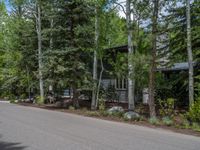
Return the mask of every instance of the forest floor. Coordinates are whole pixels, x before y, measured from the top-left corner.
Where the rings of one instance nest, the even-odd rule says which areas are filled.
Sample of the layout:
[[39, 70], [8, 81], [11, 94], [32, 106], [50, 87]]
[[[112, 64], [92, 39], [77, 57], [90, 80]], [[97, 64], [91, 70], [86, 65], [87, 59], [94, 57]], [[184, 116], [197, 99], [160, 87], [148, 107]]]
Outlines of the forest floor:
[[[183, 128], [179, 126], [175, 125], [171, 126], [169, 126], [162, 124], [152, 125], [154, 124], [149, 123], [148, 119], [146, 117], [142, 120], [138, 121], [128, 121], [123, 119], [123, 117], [107, 115], [106, 116], [101, 114], [99, 111], [92, 111], [88, 109], [86, 108], [88, 107], [82, 107], [82, 109], [74, 109], [59, 107], [57, 107], [53, 104], [41, 104], [43, 105], [28, 103], [18, 103], [19, 105], [31, 107], [35, 107], [49, 110], [62, 112], [67, 113], [69, 113], [84, 116], [91, 117], [104, 120], [112, 121], [117, 122], [121, 122], [129, 124], [137, 125], [142, 126], [153, 128], [163, 129], [171, 131], [178, 133], [182, 133], [182, 134], [198, 136], [200, 137], [200, 132], [198, 131], [196, 131], [190, 128]], [[112, 106], [112, 103], [111, 104]]]

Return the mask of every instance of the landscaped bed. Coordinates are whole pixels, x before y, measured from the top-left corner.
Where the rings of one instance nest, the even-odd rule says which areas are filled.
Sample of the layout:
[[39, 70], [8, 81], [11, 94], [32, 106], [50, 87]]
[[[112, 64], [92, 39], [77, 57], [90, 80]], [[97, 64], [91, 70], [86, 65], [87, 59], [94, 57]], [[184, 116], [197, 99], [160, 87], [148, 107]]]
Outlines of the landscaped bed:
[[[40, 104], [24, 103], [20, 102], [22, 103], [17, 103], [20, 105], [45, 109], [62, 112], [75, 114], [84, 116], [96, 118], [100, 119], [113, 121], [120, 122], [137, 125], [144, 126], [152, 128], [157, 128], [166, 129], [175, 132], [185, 134], [199, 136], [200, 138], [200, 133], [198, 128], [196, 129], [193, 128], [193, 127], [186, 123], [187, 124], [183, 124], [184, 121], [183, 121], [181, 116], [178, 115], [174, 117], [173, 124], [172, 124], [162, 123], [164, 122], [161, 118], [156, 120], [149, 120], [147, 116], [143, 115], [142, 115], [137, 119], [126, 119], [124, 118], [122, 113], [109, 114], [107, 111], [102, 111], [100, 110], [96, 111], [92, 111], [87, 108], [88, 107], [83, 107], [79, 109], [74, 109], [74, 107], [70, 106], [67, 108], [60, 107], [56, 107], [55, 104]], [[87, 102], [84, 102], [84, 105], [87, 104]], [[138, 111], [142, 111], [140, 110], [135, 110]], [[114, 105], [113, 103], [110, 105]]]

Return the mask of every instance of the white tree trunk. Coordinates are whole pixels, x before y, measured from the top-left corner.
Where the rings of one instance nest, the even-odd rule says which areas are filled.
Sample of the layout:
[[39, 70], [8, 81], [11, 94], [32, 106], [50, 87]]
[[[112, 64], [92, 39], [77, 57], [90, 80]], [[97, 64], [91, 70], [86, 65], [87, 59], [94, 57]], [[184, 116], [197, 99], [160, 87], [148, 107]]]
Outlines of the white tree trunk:
[[189, 72], [189, 101], [190, 107], [194, 102], [194, 82], [193, 73], [194, 75], [193, 71], [194, 73], [193, 64], [193, 56], [192, 52], [191, 37], [191, 19], [190, 4], [190, 0], [186, 0], [186, 5], [187, 11], [186, 9], [187, 17], [187, 48], [188, 56]]
[[101, 85], [102, 77], [104, 69], [104, 67], [102, 58], [102, 56], [100, 60], [101, 64], [101, 72], [100, 72], [98, 84], [96, 96], [96, 108], [98, 108], [99, 98], [99, 94]]
[[53, 48], [53, 36], [52, 29], [53, 31], [54, 21], [52, 17], [50, 20], [50, 30], [51, 28], [50, 35], [50, 42], [49, 40], [50, 44], [49, 42], [50, 48], [51, 51]]
[[134, 74], [134, 67], [132, 61], [132, 57], [134, 52], [132, 39], [133, 37], [133, 33], [131, 25], [131, 13], [130, 4], [130, 0], [126, 0], [126, 18], [128, 34], [128, 109], [130, 110], [134, 110], [135, 105], [134, 104], [134, 99], [135, 83], [133, 78]]
[[40, 93], [40, 97], [43, 101], [44, 98], [44, 94], [43, 83], [43, 76], [42, 71], [43, 67], [42, 62], [42, 42], [41, 27], [41, 10], [39, 1], [37, 1], [37, 11], [36, 26], [37, 31], [38, 45], [38, 56], [39, 72], [39, 81]]
[[97, 109], [96, 106], [96, 101], [98, 100], [96, 100], [97, 84], [97, 64], [98, 66], [97, 55], [98, 46], [99, 36], [99, 29], [98, 25], [99, 27], [98, 11], [98, 7], [96, 7], [95, 10], [96, 17], [95, 18], [95, 48], [94, 52], [93, 65], [93, 83], [94, 81], [93, 85], [92, 100], [91, 109], [93, 110]]

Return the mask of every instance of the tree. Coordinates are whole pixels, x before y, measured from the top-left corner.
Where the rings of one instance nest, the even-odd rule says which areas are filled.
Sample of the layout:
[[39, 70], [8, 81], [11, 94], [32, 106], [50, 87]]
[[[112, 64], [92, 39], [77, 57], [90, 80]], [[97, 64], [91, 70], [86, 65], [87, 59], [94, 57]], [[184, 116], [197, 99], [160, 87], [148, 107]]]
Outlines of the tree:
[[98, 62], [97, 57], [97, 53], [99, 45], [99, 9], [97, 4], [96, 3], [95, 10], [95, 47], [93, 61], [93, 79], [94, 85], [93, 83], [92, 99], [91, 109], [93, 110], [97, 109], [97, 97], [96, 99], [97, 95], [97, 77], [98, 79], [97, 74], [97, 68]]
[[[169, 15], [165, 18], [167, 18], [167, 22], [170, 22], [168, 29], [169, 29], [170, 40], [169, 47], [171, 55], [170, 56], [171, 63], [178, 62], [189, 62], [189, 55], [188, 50], [191, 50], [192, 62], [190, 59], [189, 71], [194, 69], [190, 68], [194, 66], [192, 61], [197, 62], [199, 61], [199, 37], [200, 39], [199, 32], [199, 8], [200, 4], [198, 0], [197, 1], [195, 0], [194, 2], [190, 1], [190, 6], [188, 7], [191, 7], [189, 15], [191, 16], [188, 22], [187, 16], [188, 9], [187, 8], [185, 4], [187, 4], [186, 1], [182, 1], [181, 5], [174, 4], [174, 6], [169, 8]], [[191, 92], [192, 93], [193, 97], [197, 94], [198, 89], [198, 82], [199, 78], [198, 73], [198, 69], [194, 72], [192, 77], [190, 73], [188, 73], [189, 76], [182, 79], [184, 83], [184, 91], [182, 90], [180, 94], [180, 95], [184, 95], [186, 91], [187, 92], [189, 103], [190, 105], [191, 103], [189, 96]], [[190, 92], [191, 87], [190, 89], [191, 82], [190, 77], [194, 78], [192, 82], [194, 83], [193, 88], [196, 91]], [[188, 23], [190, 24], [190, 28], [188, 31]], [[176, 79], [180, 81], [181, 78]], [[188, 48], [188, 44], [190, 45]]]
[[129, 104], [128, 106], [129, 110], [134, 110], [134, 92], [135, 82], [131, 76], [133, 76], [134, 72], [134, 67], [131, 60], [133, 58], [131, 58], [134, 52], [133, 45], [132, 37], [133, 35], [131, 20], [131, 10], [130, 6], [131, 8], [130, 0], [126, 0], [126, 18], [127, 24], [128, 40], [128, 100]]
[[38, 47], [38, 61], [39, 69], [38, 67], [39, 75], [39, 82], [40, 92], [40, 96], [42, 103], [44, 100], [44, 92], [43, 77], [42, 71], [43, 67], [42, 58], [42, 35], [41, 31], [42, 33], [41, 26], [41, 7], [40, 0], [37, 0], [36, 5], [37, 10], [36, 21], [36, 29], [37, 33]]
[[193, 56], [192, 52], [191, 37], [191, 20], [190, 5], [190, 0], [186, 0], [186, 7], [187, 11], [186, 9], [187, 23], [187, 47], [188, 57], [189, 73], [189, 103], [191, 107], [194, 102], [194, 84], [193, 73], [194, 75], [193, 71], [194, 73], [193, 66]]
[[152, 25], [152, 57], [150, 69], [149, 78], [149, 105], [150, 113], [150, 117], [154, 117], [156, 116], [155, 105], [155, 94], [154, 96], [155, 88], [155, 77], [156, 63], [156, 59], [157, 43], [157, 28], [158, 28], [157, 26], [159, 6], [159, 0], [154, 0], [153, 2], [154, 8], [153, 8]]

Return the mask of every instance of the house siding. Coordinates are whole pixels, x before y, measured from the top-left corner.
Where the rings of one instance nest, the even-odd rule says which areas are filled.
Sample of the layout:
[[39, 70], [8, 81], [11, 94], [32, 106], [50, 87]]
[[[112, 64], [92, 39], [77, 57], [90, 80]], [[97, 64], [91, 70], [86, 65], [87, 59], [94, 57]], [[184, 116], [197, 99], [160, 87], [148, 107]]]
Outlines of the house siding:
[[[118, 99], [115, 101], [122, 102], [127, 102], [128, 100], [128, 93], [126, 89], [122, 90], [116, 89], [116, 91]], [[105, 90], [108, 89], [108, 88], [110, 85], [115, 86], [115, 79], [102, 79], [102, 86]]]

